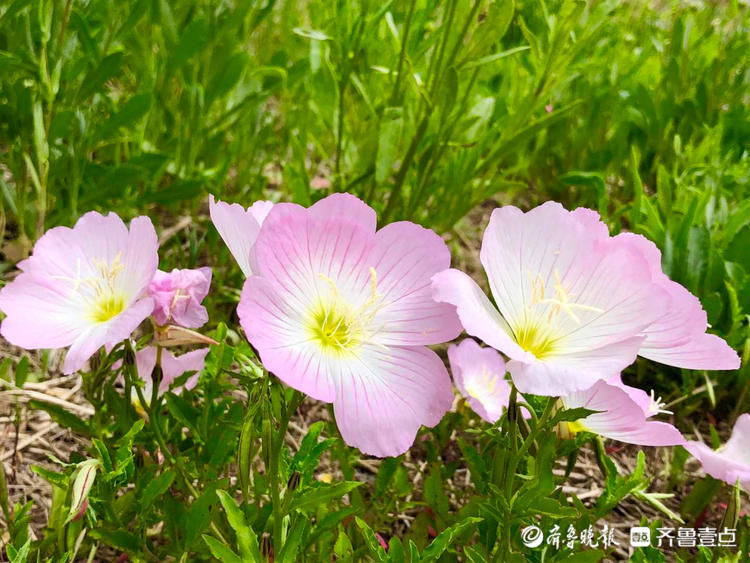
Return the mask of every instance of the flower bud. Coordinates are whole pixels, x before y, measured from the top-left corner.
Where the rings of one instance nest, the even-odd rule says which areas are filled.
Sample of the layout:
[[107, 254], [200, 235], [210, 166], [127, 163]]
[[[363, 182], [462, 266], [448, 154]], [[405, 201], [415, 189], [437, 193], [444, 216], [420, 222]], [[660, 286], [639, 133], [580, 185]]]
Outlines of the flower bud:
[[90, 459], [78, 464], [77, 473], [73, 486], [71, 504], [68, 516], [67, 521], [75, 520], [83, 516], [88, 506], [88, 496], [94, 481], [100, 463], [98, 459]]

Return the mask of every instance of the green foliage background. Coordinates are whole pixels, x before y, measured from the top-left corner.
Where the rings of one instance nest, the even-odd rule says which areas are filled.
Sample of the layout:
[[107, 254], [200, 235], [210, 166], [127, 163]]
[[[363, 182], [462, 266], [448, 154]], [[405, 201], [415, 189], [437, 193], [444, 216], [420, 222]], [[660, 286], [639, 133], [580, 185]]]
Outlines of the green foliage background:
[[[207, 194], [246, 205], [259, 198], [310, 203], [334, 191], [352, 191], [378, 210], [381, 222], [410, 219], [447, 235], [456, 257], [467, 252], [459, 241], [480, 232], [470, 211], [490, 199], [527, 208], [548, 199], [598, 209], [614, 232], [624, 228], [646, 235], [661, 247], [665, 272], [701, 298], [713, 329], [745, 356], [740, 372], [708, 374], [639, 363], [625, 375], [628, 381], [659, 390], [682, 420], [689, 415], [700, 425], [709, 410], [722, 425], [750, 409], [748, 317], [750, 310], [750, 8], [743, 2], [662, 1], [426, 0], [381, 1], [187, 0], [16, 0], [0, 4], [0, 233], [4, 242], [1, 270], [8, 273], [47, 227], [71, 224], [88, 209], [115, 210], [125, 218], [147, 213], [168, 236], [161, 250], [162, 268], [212, 265], [215, 277], [209, 308], [215, 335], [227, 335], [217, 321], [231, 318], [242, 276], [207, 219]], [[166, 501], [178, 548], [207, 556], [209, 511], [220, 500], [235, 530], [247, 528], [246, 517], [260, 531], [269, 514], [247, 512], [232, 521], [232, 498], [214, 495], [232, 451], [216, 451], [216, 443], [235, 443], [244, 425], [241, 405], [220, 397], [227, 384], [218, 380], [225, 360], [224, 347], [211, 369], [216, 379], [204, 392], [214, 403], [169, 398], [169, 412], [195, 432], [201, 461], [205, 466], [185, 469], [210, 484], [189, 507]], [[315, 537], [302, 530], [296, 548], [337, 549], [342, 557], [363, 552], [362, 537], [377, 555], [368, 526], [386, 530], [412, 490], [403, 465], [384, 461], [365, 510], [361, 498]], [[443, 464], [450, 430], [464, 426], [467, 412], [449, 416], [433, 434], [423, 481], [426, 500], [441, 527], [458, 522], [455, 511], [445, 509], [441, 482], [451, 476], [451, 464]], [[140, 555], [151, 512], [135, 531], [97, 531], [103, 543]], [[146, 506], [169, 489], [175, 472], [152, 482]], [[230, 330], [229, 363], [252, 354]], [[335, 445], [347, 480], [355, 474], [345, 461], [355, 455]], [[427, 517], [414, 525], [416, 543], [423, 549]], [[153, 465], [135, 476], [145, 485], [159, 469]], [[112, 466], [110, 482], [134, 476]], [[491, 496], [489, 484], [476, 481], [477, 493]], [[227, 422], [218, 436], [208, 419]], [[129, 429], [115, 426], [103, 433], [120, 436]], [[347, 534], [335, 534], [347, 517]], [[305, 514], [318, 504], [295, 507]], [[476, 476], [493, 470], [476, 466]], [[485, 550], [491, 539], [483, 528]]]

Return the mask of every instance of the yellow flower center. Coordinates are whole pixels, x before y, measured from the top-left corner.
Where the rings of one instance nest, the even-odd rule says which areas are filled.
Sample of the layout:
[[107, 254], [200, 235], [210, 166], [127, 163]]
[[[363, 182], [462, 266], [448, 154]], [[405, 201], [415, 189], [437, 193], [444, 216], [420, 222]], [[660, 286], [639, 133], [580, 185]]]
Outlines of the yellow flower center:
[[493, 395], [497, 389], [498, 379], [498, 375], [489, 371], [485, 365], [482, 365], [481, 373], [475, 378], [471, 378], [465, 385], [466, 392], [471, 397], [481, 401], [487, 398], [488, 395]]
[[128, 301], [126, 294], [118, 288], [117, 279], [124, 269], [124, 265], [121, 260], [121, 253], [117, 253], [111, 263], [101, 259], [90, 259], [93, 266], [89, 271], [89, 275], [84, 277], [82, 273], [81, 259], [77, 259], [75, 276], [55, 276], [55, 278], [70, 282], [72, 295], [81, 295], [86, 303], [85, 313], [89, 319], [95, 323], [104, 323], [118, 315], [126, 308]]
[[112, 293], [114, 294], [104, 295], [97, 301], [92, 312], [91, 317], [95, 322], [100, 323], [108, 321], [122, 312], [125, 308], [125, 301], [122, 296]]
[[381, 296], [377, 292], [377, 279], [375, 270], [370, 267], [371, 281], [371, 295], [364, 303], [355, 307], [342, 297], [338, 288], [334, 281], [320, 274], [321, 278], [329, 284], [331, 290], [326, 298], [322, 298], [309, 314], [308, 329], [311, 340], [318, 343], [323, 351], [337, 354], [354, 353], [359, 345], [365, 340], [373, 336], [372, 323], [374, 316], [382, 306], [378, 304]]
[[[564, 315], [578, 325], [582, 324], [578, 312], [583, 311], [599, 313], [603, 313], [603, 309], [574, 302], [575, 295], [571, 294], [562, 284], [558, 270], [554, 270], [555, 281], [553, 298], [547, 295], [544, 281], [540, 274], [535, 278], [529, 274], [532, 292], [530, 301], [525, 309], [520, 323], [513, 327], [513, 332], [517, 343], [525, 350], [534, 354], [537, 358], [542, 359], [554, 355], [559, 349], [559, 342], [564, 335], [563, 331], [560, 327], [560, 319]], [[539, 306], [544, 306], [546, 314], [540, 313]]]
[[328, 308], [322, 305], [313, 313], [311, 327], [313, 337], [324, 349], [339, 352], [359, 345], [361, 332], [356, 319], [346, 308], [334, 303]]

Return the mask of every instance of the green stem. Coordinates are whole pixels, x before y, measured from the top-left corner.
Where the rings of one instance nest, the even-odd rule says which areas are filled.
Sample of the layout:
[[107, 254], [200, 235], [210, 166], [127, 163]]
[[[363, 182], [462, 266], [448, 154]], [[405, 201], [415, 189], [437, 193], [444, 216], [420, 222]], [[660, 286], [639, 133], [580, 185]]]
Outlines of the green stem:
[[416, 4], [416, 0], [411, 0], [411, 1], [404, 28], [400, 51], [396, 77], [389, 105], [393, 106], [397, 103], [399, 91], [399, 89], [406, 52], [412, 19]]
[[[198, 491], [193, 485], [188, 474], [179, 457], [173, 455], [169, 449], [163, 436], [157, 418], [157, 412], [161, 407], [161, 397], [158, 393], [158, 385], [155, 381], [152, 387], [152, 402], [147, 402], [143, 393], [136, 380], [138, 378], [136, 364], [128, 362], [125, 372], [127, 376], [131, 378], [131, 384], [136, 390], [139, 402], [148, 415], [149, 424], [153, 431], [160, 449], [170, 465], [175, 468], [178, 472], [190, 494], [197, 500], [200, 496]], [[210, 522], [211, 529], [224, 544], [228, 545], [226, 540], [223, 535], [214, 522]], [[132, 341], [129, 340], [127, 345], [133, 359], [135, 358], [135, 349]], [[157, 361], [159, 358], [160, 354], [157, 354]]]

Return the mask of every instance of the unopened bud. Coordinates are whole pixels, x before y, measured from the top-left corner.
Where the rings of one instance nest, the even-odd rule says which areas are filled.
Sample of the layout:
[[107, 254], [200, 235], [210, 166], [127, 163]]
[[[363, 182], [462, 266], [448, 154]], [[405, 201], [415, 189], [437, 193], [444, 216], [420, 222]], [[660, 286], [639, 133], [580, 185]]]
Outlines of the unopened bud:
[[88, 504], [88, 495], [93, 485], [97, 470], [100, 464], [99, 460], [95, 459], [90, 459], [78, 464], [77, 475], [73, 484], [71, 505], [67, 520], [68, 521], [80, 518], [84, 514]]
[[301, 476], [298, 471], [294, 471], [291, 475], [288, 481], [287, 486], [287, 491], [293, 491], [297, 489], [299, 485], [301, 480]]
[[265, 560], [270, 560], [273, 554], [273, 549], [270, 534], [264, 533], [261, 538], [259, 547], [261, 555]]

